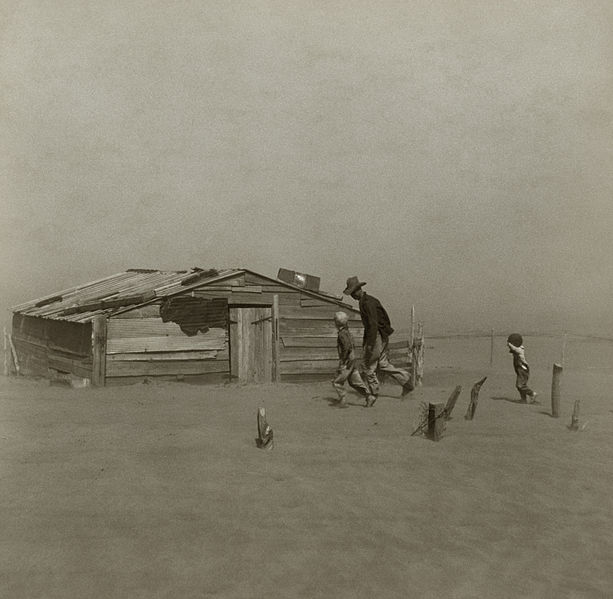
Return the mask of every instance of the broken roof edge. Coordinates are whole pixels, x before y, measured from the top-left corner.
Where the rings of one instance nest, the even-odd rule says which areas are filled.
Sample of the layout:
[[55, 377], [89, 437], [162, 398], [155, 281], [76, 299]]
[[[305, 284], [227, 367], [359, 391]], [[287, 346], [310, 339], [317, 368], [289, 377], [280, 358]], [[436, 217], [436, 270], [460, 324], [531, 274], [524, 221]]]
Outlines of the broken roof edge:
[[[130, 272], [181, 274], [187, 274], [188, 278], [199, 271], [208, 272], [201, 269], [179, 270], [129, 269], [96, 280], [46, 295], [41, 298], [17, 305], [8, 309], [13, 313], [51, 320], [59, 320], [82, 323], [89, 322], [98, 315], [103, 315], [108, 318], [149, 305], [162, 298], [173, 297], [213, 283], [238, 276], [245, 273], [249, 273], [278, 285], [297, 291], [306, 295], [357, 313], [359, 311], [332, 294], [328, 294], [323, 291], [312, 291], [260, 273], [246, 268], [215, 269], [217, 275], [201, 278], [192, 284], [178, 286], [176, 290], [164, 295], [155, 295], [147, 300], [124, 306], [101, 306], [96, 309], [82, 313], [75, 318], [73, 314], [63, 314], [63, 309], [53, 314], [27, 314], [27, 311], [34, 307], [38, 303], [43, 305], [62, 296], [90, 288], [103, 282], [108, 281]], [[179, 282], [175, 281], [165, 287], [176, 287]]]
[[249, 269], [243, 268], [227, 269], [229, 272], [221, 276], [211, 278], [197, 282], [190, 286], [185, 286], [181, 289], [163, 296], [157, 297], [137, 305], [133, 305], [113, 312], [110, 316], [114, 316], [149, 305], [162, 297], [167, 298], [173, 297], [196, 289], [227, 278], [232, 278], [241, 274], [247, 273], [252, 274], [270, 281], [276, 284], [280, 284], [289, 288], [344, 308], [359, 314], [359, 310], [344, 302], [322, 292], [316, 292], [293, 285], [279, 279], [270, 277]]

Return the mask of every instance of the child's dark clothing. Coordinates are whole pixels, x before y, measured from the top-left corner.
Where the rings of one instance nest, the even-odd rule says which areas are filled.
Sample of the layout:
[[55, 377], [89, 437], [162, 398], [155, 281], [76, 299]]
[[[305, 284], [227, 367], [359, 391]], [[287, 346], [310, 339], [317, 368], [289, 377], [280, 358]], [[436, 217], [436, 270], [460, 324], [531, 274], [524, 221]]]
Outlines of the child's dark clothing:
[[516, 387], [521, 396], [522, 401], [527, 401], [528, 397], [533, 398], [536, 394], [527, 384], [529, 379], [530, 371], [529, 366], [525, 358], [523, 345], [518, 347], [508, 343], [510, 353], [513, 353], [513, 364], [516, 375]]

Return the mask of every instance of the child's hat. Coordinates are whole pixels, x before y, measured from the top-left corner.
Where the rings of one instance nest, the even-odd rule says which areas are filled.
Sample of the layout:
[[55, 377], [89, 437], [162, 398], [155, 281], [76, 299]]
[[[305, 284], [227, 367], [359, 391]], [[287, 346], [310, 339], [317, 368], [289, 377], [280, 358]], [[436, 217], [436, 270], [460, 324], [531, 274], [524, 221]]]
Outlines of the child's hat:
[[523, 339], [521, 335], [517, 333], [513, 333], [508, 336], [507, 342], [517, 347], [521, 346], [523, 343]]

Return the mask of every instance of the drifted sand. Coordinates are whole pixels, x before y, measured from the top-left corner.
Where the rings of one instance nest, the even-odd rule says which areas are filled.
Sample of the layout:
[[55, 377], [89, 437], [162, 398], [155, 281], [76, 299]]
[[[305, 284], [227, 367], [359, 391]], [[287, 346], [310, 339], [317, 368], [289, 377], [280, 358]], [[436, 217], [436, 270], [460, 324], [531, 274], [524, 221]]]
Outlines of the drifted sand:
[[[82, 390], [51, 387], [42, 382], [2, 378], [0, 385], [0, 587], [5, 598], [190, 598], [194, 597], [365, 598], [582, 598], [613, 597], [613, 376], [599, 371], [565, 371], [561, 419], [549, 417], [551, 372], [544, 368], [533, 373], [534, 386], [541, 392], [539, 405], [518, 405], [512, 373], [507, 368], [491, 371], [436, 369], [426, 373], [426, 384], [402, 402], [398, 386], [386, 385], [374, 409], [364, 409], [354, 394], [347, 409], [332, 408], [330, 384], [198, 387], [180, 383]], [[457, 383], [465, 386], [443, 439], [437, 443], [410, 434], [417, 425], [421, 401], [445, 401]], [[257, 406], [265, 406], [276, 440], [272, 452], [255, 449]], [[487, 373], [474, 422], [464, 421], [470, 385]], [[567, 431], [573, 399], [581, 399], [582, 432]]]

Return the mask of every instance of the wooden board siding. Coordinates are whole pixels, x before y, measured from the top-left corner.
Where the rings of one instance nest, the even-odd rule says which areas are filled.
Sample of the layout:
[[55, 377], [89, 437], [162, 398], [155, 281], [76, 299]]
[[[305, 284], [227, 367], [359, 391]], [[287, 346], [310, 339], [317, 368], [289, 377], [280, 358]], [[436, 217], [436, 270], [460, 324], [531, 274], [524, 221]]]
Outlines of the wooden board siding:
[[13, 320], [12, 337], [20, 365], [21, 373], [28, 376], [37, 376], [48, 377], [54, 371], [69, 373], [81, 378], [90, 378], [92, 370], [91, 352], [90, 348], [91, 326], [87, 324], [82, 324], [51, 320], [29, 316], [15, 315]]
[[135, 361], [107, 362], [106, 376], [110, 377], [133, 376], [142, 377], [172, 375], [198, 375], [210, 373], [227, 373], [229, 369], [229, 360], [211, 360], [160, 361]]
[[158, 309], [158, 316], [153, 318], [151, 311], [146, 318], [109, 318], [107, 329], [107, 353], [106, 376], [108, 384], [127, 383], [147, 378], [170, 377], [182, 379], [186, 377], [227, 374], [229, 370], [229, 356], [228, 335], [226, 329], [216, 327], [192, 336], [187, 336], [175, 322], [162, 322]]

